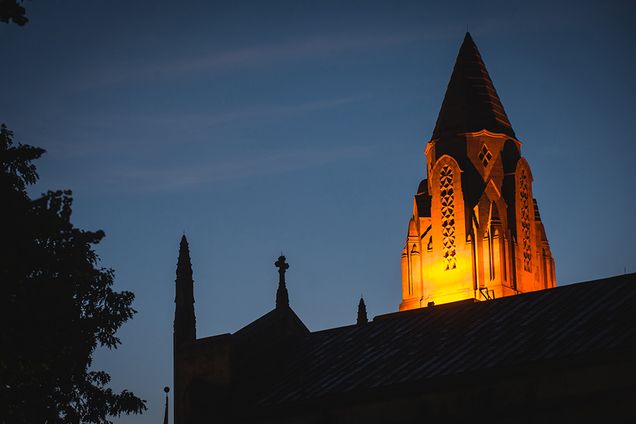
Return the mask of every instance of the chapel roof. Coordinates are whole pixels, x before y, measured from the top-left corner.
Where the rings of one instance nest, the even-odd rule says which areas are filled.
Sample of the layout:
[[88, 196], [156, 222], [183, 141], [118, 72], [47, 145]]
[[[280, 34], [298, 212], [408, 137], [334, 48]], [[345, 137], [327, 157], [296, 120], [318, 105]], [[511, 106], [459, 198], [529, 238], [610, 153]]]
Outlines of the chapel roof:
[[262, 393], [254, 397], [255, 407], [273, 407], [326, 398], [415, 386], [421, 389], [427, 382], [470, 373], [523, 367], [532, 364], [584, 358], [636, 349], [636, 273], [480, 302], [470, 300], [378, 316], [366, 325], [354, 325], [310, 333], [294, 345], [284, 368]]

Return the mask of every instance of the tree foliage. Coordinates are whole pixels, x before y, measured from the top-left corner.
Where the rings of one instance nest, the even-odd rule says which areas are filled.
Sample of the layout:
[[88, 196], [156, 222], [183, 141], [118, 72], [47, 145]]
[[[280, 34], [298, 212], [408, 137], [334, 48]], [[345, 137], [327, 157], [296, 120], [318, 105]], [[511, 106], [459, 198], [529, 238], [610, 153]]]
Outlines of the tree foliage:
[[26, 189], [39, 178], [32, 161], [44, 154], [44, 149], [14, 143], [12, 132], [2, 125], [0, 129], [0, 201], [3, 211], [0, 228], [0, 311], [2, 322], [0, 329], [0, 423], [108, 423], [108, 417], [128, 413], [139, 413], [146, 409], [145, 402], [126, 390], [117, 394], [107, 387], [110, 377], [106, 372], [91, 370], [93, 352], [99, 345], [115, 349], [120, 343], [115, 331], [136, 312], [131, 306], [135, 295], [127, 291], [117, 292], [112, 289], [114, 275], [112, 269], [99, 268], [99, 259], [92, 247], [104, 237], [103, 231], [87, 231], [76, 228], [71, 222], [72, 196], [70, 191], [50, 191], [35, 199], [30, 198]]
[[25, 8], [22, 6], [23, 2], [22, 0], [0, 0], [0, 22], [4, 22], [7, 23], [12, 22], [20, 26], [24, 26], [28, 21]]

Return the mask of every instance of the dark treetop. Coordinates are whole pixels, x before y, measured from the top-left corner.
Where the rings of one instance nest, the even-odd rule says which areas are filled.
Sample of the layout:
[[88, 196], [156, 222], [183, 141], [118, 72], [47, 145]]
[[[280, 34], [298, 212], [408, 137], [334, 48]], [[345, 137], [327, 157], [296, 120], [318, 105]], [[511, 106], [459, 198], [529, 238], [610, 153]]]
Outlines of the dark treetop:
[[135, 295], [127, 291], [113, 291], [114, 271], [99, 267], [99, 259], [93, 248], [105, 236], [103, 231], [86, 231], [75, 227], [71, 221], [72, 199], [70, 191], [48, 192], [32, 200], [26, 191], [27, 186], [36, 182], [38, 176], [33, 162], [44, 150], [12, 142], [13, 133], [2, 124], [0, 128], [0, 201], [3, 211], [0, 227], [0, 350], [0, 423], [108, 423], [108, 417], [128, 413], [139, 413], [146, 409], [144, 402], [125, 389], [119, 395], [107, 386], [111, 376], [92, 367], [93, 352], [100, 346], [115, 348], [121, 343], [115, 332], [136, 313], [131, 305]]

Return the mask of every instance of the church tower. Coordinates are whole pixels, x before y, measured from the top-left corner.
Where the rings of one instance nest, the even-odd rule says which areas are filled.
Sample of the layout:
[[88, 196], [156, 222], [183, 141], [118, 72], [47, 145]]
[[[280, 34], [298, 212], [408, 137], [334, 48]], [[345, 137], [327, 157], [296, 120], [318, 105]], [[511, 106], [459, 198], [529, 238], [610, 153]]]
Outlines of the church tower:
[[406, 242], [402, 252], [402, 310], [467, 299], [484, 300], [555, 287], [554, 262], [532, 189], [533, 178], [528, 162], [521, 156], [521, 144], [514, 132], [472, 37], [467, 33], [461, 46], [432, 136], [426, 147], [427, 177], [419, 185], [414, 198], [413, 215], [409, 222]]
[[188, 241], [184, 233], [181, 239], [180, 243], [176, 274], [176, 289], [175, 304], [176, 302], [174, 325], [174, 345], [178, 346], [184, 343], [191, 342], [196, 339], [196, 325], [194, 309], [193, 278], [192, 267], [190, 257]]
[[193, 275], [188, 242], [184, 233], [180, 242], [175, 281], [176, 289], [175, 304], [175, 314], [173, 332], [173, 359], [174, 363], [173, 376], [175, 424], [182, 424], [179, 417], [185, 415], [184, 403], [185, 390], [184, 383], [185, 379], [184, 366], [188, 348], [196, 339], [196, 322], [194, 308]]

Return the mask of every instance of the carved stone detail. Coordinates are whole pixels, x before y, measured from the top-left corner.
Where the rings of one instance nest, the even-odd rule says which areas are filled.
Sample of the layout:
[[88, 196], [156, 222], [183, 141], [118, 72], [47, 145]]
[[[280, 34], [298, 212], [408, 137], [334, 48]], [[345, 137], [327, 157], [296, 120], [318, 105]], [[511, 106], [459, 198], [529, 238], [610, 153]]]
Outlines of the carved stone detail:
[[523, 267], [525, 271], [532, 272], [532, 253], [530, 221], [529, 204], [528, 176], [525, 168], [521, 168], [519, 193], [521, 202], [520, 208], [521, 212], [521, 232], [523, 259]]
[[455, 224], [454, 205], [453, 171], [450, 166], [444, 165], [440, 172], [440, 192], [441, 204], [442, 226], [442, 240], [443, 256], [445, 259], [445, 270], [451, 270], [456, 268]]

